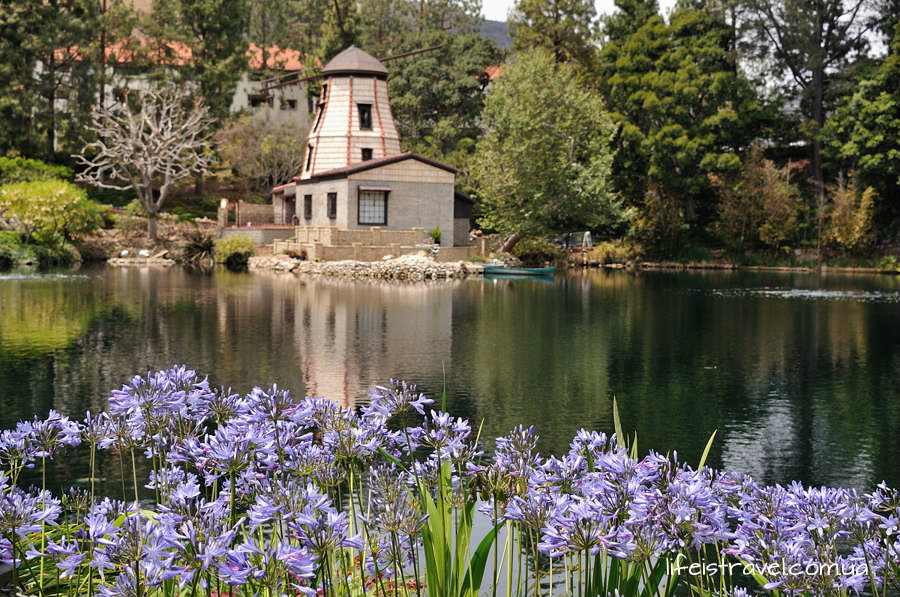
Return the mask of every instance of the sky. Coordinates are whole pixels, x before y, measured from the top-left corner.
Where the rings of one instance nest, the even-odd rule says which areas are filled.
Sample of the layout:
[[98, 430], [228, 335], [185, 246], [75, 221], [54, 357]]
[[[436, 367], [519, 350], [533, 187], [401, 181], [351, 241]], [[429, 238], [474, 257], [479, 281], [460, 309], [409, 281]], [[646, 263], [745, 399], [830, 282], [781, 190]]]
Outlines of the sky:
[[[486, 19], [493, 20], [503, 21], [507, 20], [507, 14], [509, 10], [515, 2], [515, 0], [482, 0], [482, 14]], [[598, 15], [607, 14], [615, 9], [613, 0], [595, 0], [595, 4]], [[659, 5], [664, 14], [675, 4], [674, 0], [659, 0]]]

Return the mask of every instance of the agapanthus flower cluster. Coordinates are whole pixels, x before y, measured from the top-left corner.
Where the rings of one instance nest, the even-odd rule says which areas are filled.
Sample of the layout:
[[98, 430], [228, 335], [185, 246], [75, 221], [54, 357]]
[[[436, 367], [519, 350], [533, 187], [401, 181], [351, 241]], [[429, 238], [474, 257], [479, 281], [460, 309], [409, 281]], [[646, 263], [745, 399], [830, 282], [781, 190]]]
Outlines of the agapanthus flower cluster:
[[[70, 582], [67, 592], [74, 595], [248, 595], [383, 594], [406, 587], [419, 593], [432, 582], [434, 545], [455, 530], [470, 529], [473, 511], [481, 511], [495, 549], [504, 533], [519, 533], [496, 561], [513, 580], [513, 548], [527, 553], [533, 591], [540, 593], [556, 580], [572, 593], [625, 595], [652, 577], [662, 595], [672, 595], [676, 587], [702, 588], [704, 595], [746, 595], [746, 579], [758, 579], [762, 590], [785, 595], [841, 595], [852, 592], [900, 589], [900, 492], [883, 484], [867, 495], [844, 489], [759, 485], [749, 477], [687, 464], [653, 452], [638, 458], [619, 438], [588, 429], [577, 432], [566, 454], [542, 456], [534, 426], [518, 426], [486, 447], [479, 445], [470, 422], [427, 407], [434, 402], [404, 382], [393, 381], [370, 392], [370, 403], [357, 412], [320, 397], [297, 399], [276, 386], [242, 395], [210, 387], [207, 380], [183, 366], [135, 377], [111, 395], [107, 411], [76, 422], [54, 411], [0, 433], [0, 563], [14, 567], [21, 591], [41, 592], [42, 574]], [[43, 487], [25, 490], [17, 485], [25, 468], [41, 467], [75, 449], [95, 451], [113, 450], [121, 474], [122, 500], [94, 495], [94, 470], [90, 489], [68, 490], [59, 500]], [[477, 567], [455, 561], [475, 550], [457, 546], [470, 535], [459, 535], [442, 546], [457, 553], [444, 564], [460, 571], [456, 583], [484, 572], [484, 559]], [[601, 566], [579, 591], [571, 586], [577, 574]], [[685, 562], [707, 565], [696, 578], [683, 570]], [[747, 568], [743, 576], [732, 571], [734, 563]], [[424, 591], [443, 590], [437, 581]], [[496, 568], [489, 583], [499, 583]]]

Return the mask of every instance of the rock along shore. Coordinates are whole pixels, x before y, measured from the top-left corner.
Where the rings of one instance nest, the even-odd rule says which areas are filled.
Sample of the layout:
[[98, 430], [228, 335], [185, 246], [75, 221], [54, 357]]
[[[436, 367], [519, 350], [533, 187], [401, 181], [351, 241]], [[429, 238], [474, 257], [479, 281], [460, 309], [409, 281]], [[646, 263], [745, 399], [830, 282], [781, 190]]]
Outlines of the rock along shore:
[[484, 273], [481, 265], [463, 261], [441, 263], [423, 254], [404, 256], [372, 262], [348, 261], [314, 262], [301, 260], [284, 255], [259, 256], [250, 258], [248, 269], [341, 277], [419, 280], [432, 279], [461, 278]]

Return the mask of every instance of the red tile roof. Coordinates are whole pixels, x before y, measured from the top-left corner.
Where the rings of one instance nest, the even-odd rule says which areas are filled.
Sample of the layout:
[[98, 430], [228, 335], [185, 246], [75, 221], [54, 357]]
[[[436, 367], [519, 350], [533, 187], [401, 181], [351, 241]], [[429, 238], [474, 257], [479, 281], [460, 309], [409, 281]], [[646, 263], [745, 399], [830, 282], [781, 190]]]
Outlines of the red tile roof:
[[[184, 43], [172, 41], [168, 42], [160, 42], [154, 39], [145, 37], [133, 37], [107, 45], [107, 59], [109, 64], [129, 64], [140, 58], [141, 52], [169, 66], [182, 66], [189, 61], [192, 55], [192, 49]], [[297, 50], [280, 48], [271, 45], [268, 49], [267, 68], [285, 71], [301, 71], [304, 67], [304, 55]], [[251, 43], [248, 50], [248, 59], [251, 69], [260, 69], [262, 65], [262, 48]], [[75, 46], [58, 50], [61, 58], [76, 53], [80, 59], [79, 47]], [[313, 56], [305, 56], [318, 66], [318, 59]]]

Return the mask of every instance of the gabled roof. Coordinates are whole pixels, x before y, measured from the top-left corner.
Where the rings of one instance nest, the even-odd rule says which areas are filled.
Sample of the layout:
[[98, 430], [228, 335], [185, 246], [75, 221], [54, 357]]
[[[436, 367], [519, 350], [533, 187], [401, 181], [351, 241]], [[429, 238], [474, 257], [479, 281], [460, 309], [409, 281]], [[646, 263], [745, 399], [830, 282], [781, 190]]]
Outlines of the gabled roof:
[[319, 172], [307, 179], [301, 179], [301, 177], [295, 177], [296, 184], [304, 184], [324, 180], [338, 178], [343, 178], [356, 173], [411, 159], [436, 167], [455, 174], [458, 172], [454, 167], [432, 159], [410, 152], [404, 153], [349, 165], [345, 167]]
[[365, 74], [385, 77], [388, 72], [382, 63], [372, 56], [355, 46], [351, 45], [329, 61], [321, 71], [323, 75], [340, 75]]

